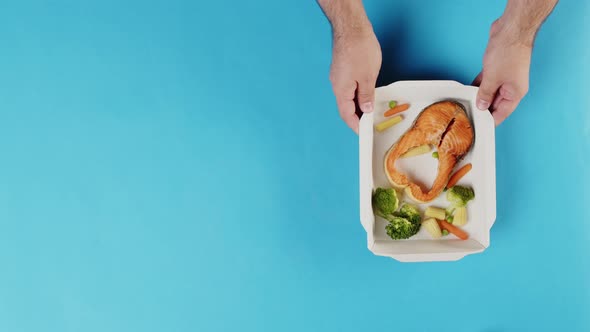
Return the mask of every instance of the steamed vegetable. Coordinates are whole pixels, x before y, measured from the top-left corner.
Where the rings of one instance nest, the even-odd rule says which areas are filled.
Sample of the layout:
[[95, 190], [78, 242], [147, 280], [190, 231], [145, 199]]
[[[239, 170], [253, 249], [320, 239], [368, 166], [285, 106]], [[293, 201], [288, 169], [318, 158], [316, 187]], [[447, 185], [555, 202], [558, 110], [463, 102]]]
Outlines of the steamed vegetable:
[[396, 107], [397, 103], [396, 101], [392, 100], [390, 101], [389, 101], [388, 105], [390, 109]]
[[419, 228], [420, 226], [421, 221], [421, 217], [420, 212], [416, 206], [409, 204], [405, 203], [400, 209], [399, 211], [394, 213], [396, 216], [405, 218], [411, 222]]
[[453, 219], [453, 225], [458, 226], [464, 226], [467, 222], [467, 211], [466, 207], [457, 207], [454, 214]]
[[436, 151], [432, 153], [432, 157], [438, 159], [439, 157], [438, 151]]
[[437, 222], [434, 218], [429, 218], [422, 223], [422, 225], [433, 238], [440, 238], [442, 235], [441, 229]]
[[384, 116], [387, 117], [400, 113], [407, 110], [408, 109], [410, 105], [408, 104], [401, 104], [403, 105], [398, 105], [390, 109], [384, 113]]
[[425, 212], [425, 216], [428, 217], [438, 219], [445, 219], [446, 215], [446, 211], [443, 209], [430, 206], [426, 208]]
[[399, 217], [393, 217], [390, 221], [386, 226], [386, 232], [391, 238], [395, 240], [402, 239], [406, 239], [412, 236], [417, 233], [418, 227], [409, 221], [405, 218]]
[[399, 204], [399, 200], [397, 196], [395, 189], [389, 188], [377, 188], [374, 192], [372, 198], [372, 202], [374, 213], [379, 216], [385, 219], [390, 220], [394, 217], [393, 214], [397, 209]]
[[474, 199], [475, 195], [473, 189], [469, 187], [465, 187], [456, 185], [458, 186], [454, 186], [447, 191], [446, 197], [449, 202], [455, 207], [461, 207], [466, 205], [468, 201]]
[[[395, 218], [400, 218], [408, 221], [412, 226], [412, 228], [409, 237], [415, 235], [419, 230], [421, 226], [421, 217], [420, 212], [417, 207], [413, 205], [405, 203], [398, 211], [394, 213]], [[391, 224], [394, 222], [392, 221], [389, 223]]]
[[455, 172], [450, 178], [448, 182], [446, 187], [447, 189], [452, 187], [464, 176], [472, 169], [472, 164], [470, 163], [465, 165]]
[[375, 125], [375, 129], [379, 132], [381, 132], [385, 130], [402, 121], [403, 119], [403, 117], [399, 115], [398, 116], [385, 120]]
[[[457, 207], [452, 206], [448, 207], [445, 211], [446, 215], [446, 217], [451, 216], [453, 215], [456, 208]], [[443, 218], [441, 219], [445, 219], [447, 218]]]
[[467, 240], [468, 238], [468, 234], [459, 228], [443, 220], [438, 220], [438, 223], [442, 230], [443, 229], [444, 229], [453, 234], [462, 240]]
[[449, 234], [448, 230], [444, 229], [443, 231], [442, 229], [442, 234], [443, 236], [447, 236]]
[[419, 231], [421, 224], [421, 220], [420, 211], [414, 206], [409, 204], [405, 204], [398, 210], [399, 200], [395, 189], [389, 188], [376, 188], [372, 197], [372, 204], [375, 215], [379, 216], [385, 219], [389, 222], [386, 226], [386, 233], [393, 239], [405, 239], [414, 235]]
[[409, 150], [400, 157], [403, 158], [411, 157], [423, 154], [430, 152], [431, 148], [429, 145], [420, 145], [422, 146], [418, 146]]

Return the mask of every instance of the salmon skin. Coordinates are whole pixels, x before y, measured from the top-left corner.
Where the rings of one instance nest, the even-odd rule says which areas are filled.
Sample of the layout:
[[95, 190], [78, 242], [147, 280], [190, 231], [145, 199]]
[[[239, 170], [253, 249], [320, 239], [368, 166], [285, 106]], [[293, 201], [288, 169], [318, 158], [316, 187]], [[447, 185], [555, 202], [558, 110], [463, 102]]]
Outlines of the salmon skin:
[[[384, 161], [385, 172], [391, 184], [398, 188], [405, 188], [406, 193], [414, 200], [421, 203], [428, 202], [438, 197], [445, 187], [457, 162], [462, 159], [471, 148], [474, 140], [474, 130], [462, 104], [454, 101], [441, 101], [426, 107], [418, 116], [412, 125], [386, 153]], [[395, 168], [395, 162], [405, 153], [411, 149], [426, 144], [437, 147], [438, 153], [438, 173], [430, 189], [424, 189]]]

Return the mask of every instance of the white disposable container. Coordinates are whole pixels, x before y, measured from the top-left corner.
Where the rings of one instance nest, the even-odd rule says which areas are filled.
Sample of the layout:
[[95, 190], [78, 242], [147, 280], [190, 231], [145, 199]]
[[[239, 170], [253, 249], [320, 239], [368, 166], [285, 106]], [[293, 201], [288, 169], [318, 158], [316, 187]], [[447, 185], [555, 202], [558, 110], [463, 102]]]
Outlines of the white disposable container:
[[[495, 146], [494, 130], [495, 126], [491, 113], [478, 110], [475, 104], [477, 88], [463, 85], [454, 81], [399, 81], [384, 87], [377, 88], [375, 96], [375, 109], [373, 113], [363, 115], [360, 122], [359, 136], [360, 188], [360, 220], [367, 233], [368, 249], [377, 255], [387, 256], [403, 262], [434, 261], [446, 261], [462, 259], [465, 255], [482, 252], [490, 245], [489, 233], [496, 217]], [[469, 234], [469, 240], [462, 241], [451, 234], [440, 239], [432, 239], [423, 227], [419, 233], [407, 240], [392, 240], [385, 232], [386, 220], [374, 216], [371, 201], [373, 189], [379, 187], [392, 187], [385, 174], [383, 164], [385, 153], [412, 124], [417, 115], [428, 105], [445, 99], [451, 99], [462, 103], [474, 125], [475, 139], [471, 150], [455, 168], [455, 170], [467, 163], [472, 163], [473, 168], [458, 184], [473, 186], [476, 198], [468, 204], [468, 223], [461, 228]], [[428, 154], [400, 160], [397, 163], [398, 168], [410, 176], [430, 186], [436, 176], [438, 160]], [[374, 131], [374, 125], [384, 119], [383, 114], [387, 109], [389, 100], [396, 100], [398, 104], [410, 103], [411, 107], [401, 115], [405, 118], [402, 122], [383, 132]], [[402, 201], [418, 205], [423, 212], [426, 206], [449, 207], [444, 192], [431, 203], [417, 204], [404, 194], [402, 190], [398, 190]]]

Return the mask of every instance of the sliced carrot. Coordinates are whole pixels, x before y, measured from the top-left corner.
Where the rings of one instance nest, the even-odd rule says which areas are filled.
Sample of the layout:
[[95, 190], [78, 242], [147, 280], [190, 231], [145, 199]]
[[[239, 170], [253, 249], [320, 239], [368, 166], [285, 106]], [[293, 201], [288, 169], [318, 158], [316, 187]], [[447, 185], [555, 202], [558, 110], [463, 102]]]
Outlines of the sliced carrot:
[[400, 113], [407, 110], [410, 106], [409, 104], [400, 104], [402, 105], [398, 105], [388, 110], [384, 113], [384, 116], [387, 117]]
[[444, 229], [458, 237], [459, 239], [463, 240], [467, 240], [469, 236], [468, 235], [468, 234], [459, 228], [443, 220], [437, 220], [438, 223], [441, 229]]
[[464, 176], [472, 169], [472, 164], [468, 163], [455, 172], [450, 178], [446, 187], [447, 189], [452, 187]]

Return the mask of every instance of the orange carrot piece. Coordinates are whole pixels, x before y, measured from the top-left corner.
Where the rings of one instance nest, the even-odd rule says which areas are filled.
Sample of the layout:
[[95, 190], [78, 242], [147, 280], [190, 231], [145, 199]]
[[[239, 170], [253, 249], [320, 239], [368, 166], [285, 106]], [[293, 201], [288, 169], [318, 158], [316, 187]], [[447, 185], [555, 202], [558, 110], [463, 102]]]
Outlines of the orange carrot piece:
[[465, 165], [455, 172], [450, 178], [446, 187], [447, 189], [452, 187], [457, 184], [458, 181], [469, 172], [472, 168], [472, 164], [470, 163]]
[[409, 104], [400, 104], [402, 105], [398, 105], [388, 110], [384, 113], [384, 116], [387, 117], [400, 113], [407, 110], [410, 106]]
[[441, 229], [444, 229], [458, 237], [459, 239], [463, 240], [467, 240], [469, 236], [468, 235], [468, 234], [459, 228], [443, 220], [437, 220], [438, 223]]

